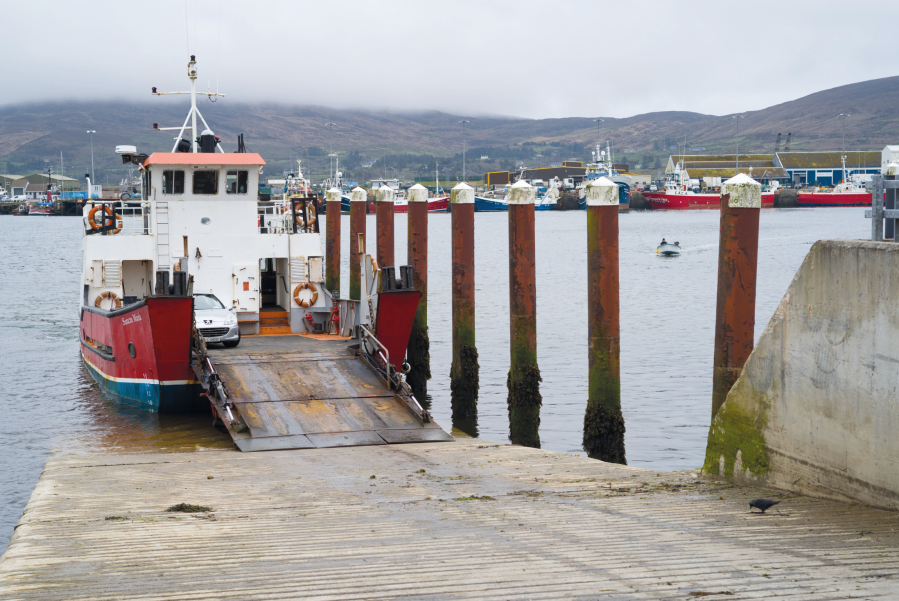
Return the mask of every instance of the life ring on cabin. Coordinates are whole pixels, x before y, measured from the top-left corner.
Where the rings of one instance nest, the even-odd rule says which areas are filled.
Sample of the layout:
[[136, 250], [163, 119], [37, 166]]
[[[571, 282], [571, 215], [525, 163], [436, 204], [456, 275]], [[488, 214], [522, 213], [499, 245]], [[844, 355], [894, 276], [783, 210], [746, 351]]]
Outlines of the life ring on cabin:
[[110, 299], [110, 305], [109, 310], [118, 309], [122, 308], [122, 301], [114, 292], [110, 291], [105, 291], [99, 294], [95, 300], [95, 308], [103, 308], [101, 305], [103, 300]]
[[[294, 203], [294, 207], [289, 206], [285, 207], [286, 213], [291, 213], [295, 206], [298, 226], [306, 227], [306, 225], [302, 210], [302, 206], [301, 201], [291, 199], [290, 203]], [[317, 216], [314, 204], [311, 203], [307, 204], [308, 225], [311, 226], [316, 222]]]
[[93, 230], [99, 229], [103, 226], [95, 221], [95, 216], [97, 212], [103, 209], [106, 215], [116, 217], [118, 227], [112, 231], [113, 234], [117, 234], [121, 232], [123, 224], [122, 216], [115, 214], [114, 210], [107, 205], [99, 205], [93, 207], [88, 214], [88, 221]]
[[[318, 295], [317, 289], [313, 283], [305, 282], [297, 285], [294, 290], [293, 295], [294, 300], [300, 307], [307, 308], [317, 303]], [[311, 290], [312, 295], [310, 300], [300, 298], [300, 293], [304, 290]]]

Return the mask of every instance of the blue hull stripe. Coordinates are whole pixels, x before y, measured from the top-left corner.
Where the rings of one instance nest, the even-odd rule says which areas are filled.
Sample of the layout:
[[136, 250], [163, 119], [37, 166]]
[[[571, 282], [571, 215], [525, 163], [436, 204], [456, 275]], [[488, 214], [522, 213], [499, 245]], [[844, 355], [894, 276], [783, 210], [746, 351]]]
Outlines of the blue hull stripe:
[[208, 409], [208, 401], [199, 396], [202, 389], [197, 381], [183, 381], [161, 382], [153, 380], [115, 378], [104, 373], [95, 365], [82, 355], [84, 364], [91, 375], [106, 394], [119, 402], [153, 412], [166, 413], [187, 412]]

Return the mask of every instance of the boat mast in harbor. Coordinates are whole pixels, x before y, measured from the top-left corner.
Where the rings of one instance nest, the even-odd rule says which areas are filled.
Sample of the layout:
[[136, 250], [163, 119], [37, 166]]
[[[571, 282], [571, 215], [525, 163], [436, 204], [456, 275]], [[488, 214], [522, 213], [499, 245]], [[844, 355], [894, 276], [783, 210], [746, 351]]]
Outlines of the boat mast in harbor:
[[[152, 94], [159, 96], [166, 95], [179, 95], [190, 94], [191, 100], [191, 108], [182, 126], [178, 127], [159, 128], [158, 124], [154, 124], [154, 131], [170, 131], [179, 130], [179, 134], [175, 138], [175, 143], [171, 152], [176, 152], [181, 141], [184, 131], [187, 127], [188, 121], [191, 121], [191, 153], [198, 153], [197, 119], [198, 115], [207, 130], [212, 131], [199, 111], [196, 104], [196, 86], [197, 72], [195, 55], [190, 55], [190, 60], [188, 64], [188, 73], [191, 88], [189, 92], [158, 92], [156, 87], [152, 87]], [[224, 94], [208, 91], [206, 95], [211, 100], [215, 97], [225, 98]], [[223, 153], [219, 140], [216, 138], [216, 150]]]

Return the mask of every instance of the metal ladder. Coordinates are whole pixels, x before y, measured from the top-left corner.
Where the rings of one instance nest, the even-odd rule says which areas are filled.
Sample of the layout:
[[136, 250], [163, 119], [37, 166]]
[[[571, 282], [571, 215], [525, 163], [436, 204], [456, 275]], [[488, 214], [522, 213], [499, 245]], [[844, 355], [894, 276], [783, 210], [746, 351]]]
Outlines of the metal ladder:
[[156, 270], [170, 270], [171, 266], [171, 260], [169, 238], [169, 215], [167, 202], [157, 202], [155, 215], [156, 219], [157, 260]]

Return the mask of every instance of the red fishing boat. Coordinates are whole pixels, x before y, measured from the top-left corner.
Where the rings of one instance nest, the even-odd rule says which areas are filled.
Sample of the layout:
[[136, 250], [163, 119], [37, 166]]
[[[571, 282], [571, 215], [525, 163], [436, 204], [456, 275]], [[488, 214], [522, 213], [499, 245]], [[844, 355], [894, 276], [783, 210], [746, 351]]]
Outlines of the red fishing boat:
[[872, 193], [867, 191], [863, 185], [854, 183], [842, 183], [831, 189], [819, 189], [812, 191], [799, 191], [797, 204], [802, 207], [833, 207], [856, 206], [872, 206]]
[[[720, 194], [699, 193], [693, 192], [681, 178], [670, 178], [666, 183], [664, 191], [655, 192], [644, 191], [643, 195], [653, 209], [720, 209]], [[768, 191], [761, 194], [763, 208], [774, 206], [774, 191]]]

